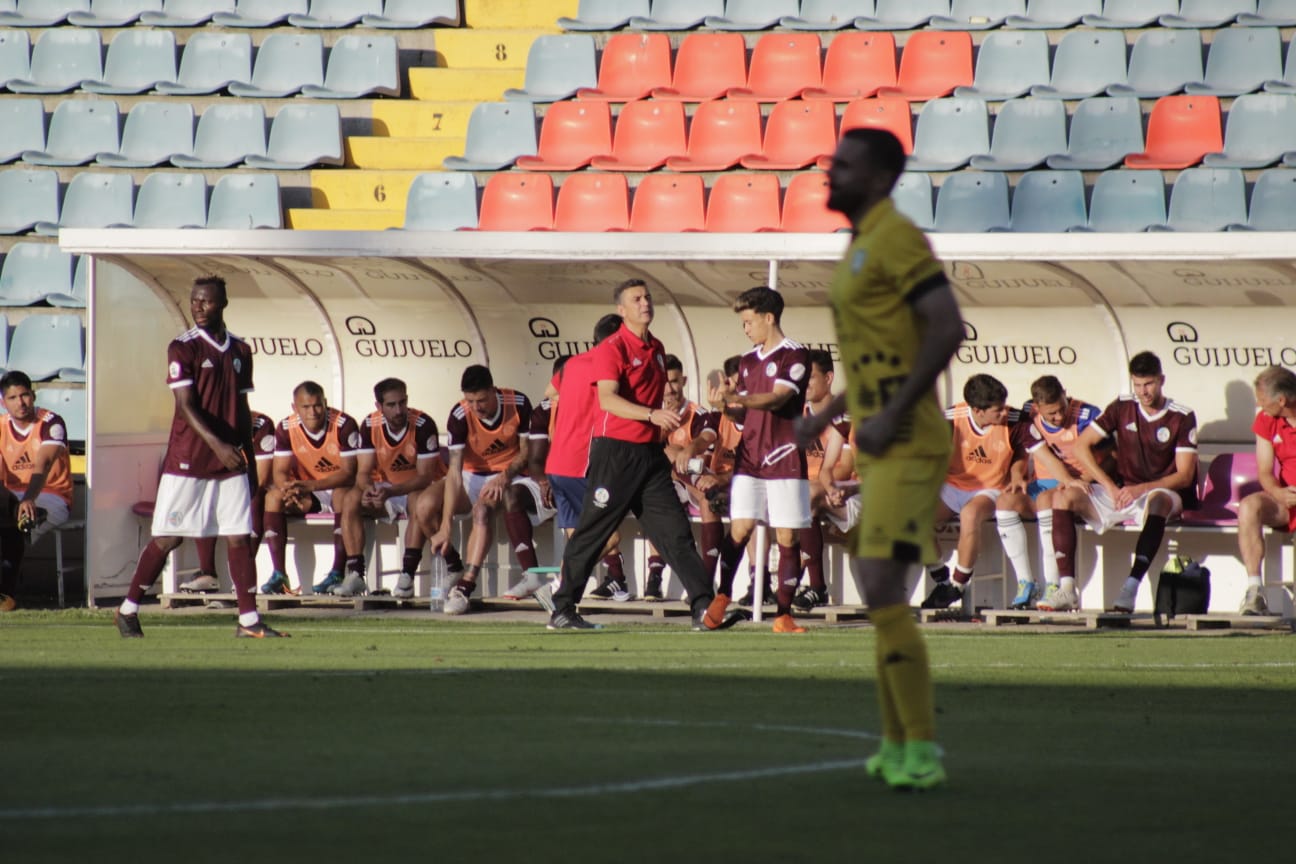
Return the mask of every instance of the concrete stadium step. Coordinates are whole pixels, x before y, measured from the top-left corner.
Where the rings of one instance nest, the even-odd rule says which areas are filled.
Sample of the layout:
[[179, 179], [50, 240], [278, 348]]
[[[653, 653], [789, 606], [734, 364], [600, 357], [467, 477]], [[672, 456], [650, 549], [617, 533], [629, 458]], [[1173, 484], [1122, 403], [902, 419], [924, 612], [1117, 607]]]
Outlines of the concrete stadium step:
[[561, 32], [552, 25], [542, 29], [439, 29], [435, 31], [434, 46], [437, 67], [458, 68], [525, 69], [528, 53], [532, 42], [541, 35]]
[[425, 67], [409, 69], [410, 87], [410, 96], [414, 99], [485, 101], [499, 100], [503, 92], [510, 88], [522, 88], [525, 82], [525, 69], [458, 69]]
[[404, 207], [400, 210], [378, 209], [309, 209], [289, 208], [286, 212], [286, 227], [295, 230], [335, 230], [358, 231], [382, 231], [403, 225], [404, 219]]
[[381, 170], [439, 171], [445, 157], [464, 153], [465, 138], [457, 137], [424, 138], [416, 137], [382, 137], [352, 136], [345, 139], [347, 167]]
[[391, 210], [403, 215], [409, 187], [421, 171], [384, 171], [353, 169], [311, 171], [309, 181], [312, 207], [329, 210]]
[[444, 101], [384, 100], [373, 102], [371, 115], [373, 136], [394, 137], [435, 138], [443, 136], [463, 139], [466, 135], [470, 115], [477, 101]]
[[509, 27], [554, 27], [557, 19], [564, 16], [575, 17], [578, 11], [578, 0], [524, 0], [464, 0], [465, 24], [470, 28]]

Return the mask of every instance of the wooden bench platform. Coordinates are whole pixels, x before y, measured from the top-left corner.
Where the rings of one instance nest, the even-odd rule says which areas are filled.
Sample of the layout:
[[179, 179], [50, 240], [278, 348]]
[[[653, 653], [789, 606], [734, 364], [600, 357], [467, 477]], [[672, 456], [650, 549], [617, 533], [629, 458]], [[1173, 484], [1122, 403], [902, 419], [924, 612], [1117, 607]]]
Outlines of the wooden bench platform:
[[983, 619], [987, 625], [995, 627], [1011, 624], [1036, 624], [1082, 626], [1086, 629], [1115, 629], [1130, 628], [1136, 623], [1151, 623], [1154, 617], [1149, 613], [1138, 613], [1130, 614], [1093, 610], [1082, 610], [1071, 612], [1057, 612], [1037, 610], [985, 610], [982, 614]]
[[1232, 629], [1243, 630], [1252, 629], [1296, 632], [1296, 619], [1291, 619], [1276, 615], [1256, 616], [1246, 616], [1238, 614], [1211, 613], [1202, 615], [1177, 616], [1174, 621], [1184, 620], [1189, 631], [1224, 629]]

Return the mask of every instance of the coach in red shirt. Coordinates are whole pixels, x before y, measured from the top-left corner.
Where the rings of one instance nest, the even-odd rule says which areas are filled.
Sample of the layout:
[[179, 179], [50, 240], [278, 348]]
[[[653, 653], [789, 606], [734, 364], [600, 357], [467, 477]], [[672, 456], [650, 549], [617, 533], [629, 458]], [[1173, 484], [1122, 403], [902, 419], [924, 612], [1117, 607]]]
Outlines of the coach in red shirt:
[[1258, 410], [1253, 426], [1258, 477], [1262, 490], [1243, 498], [1239, 506], [1239, 546], [1247, 577], [1247, 589], [1240, 612], [1245, 615], [1263, 615], [1269, 612], [1263, 591], [1261, 570], [1264, 554], [1263, 528], [1268, 527], [1281, 531], [1296, 531], [1296, 373], [1279, 366], [1271, 366], [1260, 373], [1254, 384]]
[[608, 540], [629, 510], [634, 512], [647, 535], [684, 584], [691, 605], [695, 629], [722, 629], [742, 619], [741, 613], [732, 614], [715, 627], [707, 627], [703, 618], [714, 593], [711, 577], [697, 551], [687, 517], [674, 490], [670, 464], [661, 446], [661, 433], [673, 431], [680, 423], [679, 414], [661, 408], [666, 380], [664, 346], [648, 330], [653, 317], [653, 301], [646, 283], [634, 278], [619, 285], [613, 297], [624, 322], [619, 330], [588, 352], [601, 413], [596, 414], [586, 474], [587, 487], [577, 528], [566, 546], [559, 589], [554, 595], [555, 610], [548, 625], [549, 629], [598, 629], [576, 613], [585, 585]]

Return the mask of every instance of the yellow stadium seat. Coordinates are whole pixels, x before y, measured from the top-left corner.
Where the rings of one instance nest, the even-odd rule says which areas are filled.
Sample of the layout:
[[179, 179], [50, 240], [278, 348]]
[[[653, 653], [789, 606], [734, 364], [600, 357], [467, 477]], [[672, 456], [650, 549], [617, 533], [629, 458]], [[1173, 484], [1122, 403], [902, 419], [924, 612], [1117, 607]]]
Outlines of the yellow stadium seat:
[[380, 231], [402, 226], [404, 218], [403, 201], [402, 208], [398, 210], [381, 210], [288, 209], [286, 227], [297, 230], [338, 230], [361, 231]]
[[340, 210], [392, 210], [403, 213], [409, 187], [420, 172], [416, 171], [391, 171], [334, 169], [325, 171], [312, 171], [310, 175], [311, 203], [313, 208]]
[[434, 170], [439, 168], [445, 156], [463, 154], [466, 139], [450, 137], [427, 138], [413, 137], [385, 137], [351, 136], [346, 141], [346, 166], [351, 167], [384, 170]]
[[459, 29], [438, 29], [433, 31], [433, 46], [436, 56], [435, 66], [451, 68], [525, 69], [530, 45], [538, 36], [556, 32], [556, 28], [541, 29], [493, 29], [481, 30]]
[[469, 119], [476, 102], [464, 101], [377, 100], [372, 103], [373, 134], [377, 136], [431, 138], [464, 138], [467, 133]]
[[415, 99], [493, 101], [500, 99], [502, 93], [507, 89], [523, 87], [525, 82], [525, 69], [461, 69], [439, 68], [410, 68], [410, 95]]
[[516, 0], [465, 0], [464, 9], [467, 26], [471, 28], [510, 27], [533, 27], [556, 28], [556, 20], [561, 17], [575, 17], [578, 11], [578, 0], [527, 0], [523, 3]]

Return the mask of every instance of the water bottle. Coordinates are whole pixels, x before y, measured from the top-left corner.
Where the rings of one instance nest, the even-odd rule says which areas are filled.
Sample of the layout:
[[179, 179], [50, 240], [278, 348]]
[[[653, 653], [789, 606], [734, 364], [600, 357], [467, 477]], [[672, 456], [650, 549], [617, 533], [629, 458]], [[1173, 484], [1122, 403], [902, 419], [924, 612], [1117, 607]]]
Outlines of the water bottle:
[[443, 612], [446, 587], [445, 583], [446, 575], [445, 561], [439, 556], [434, 556], [432, 560], [429, 591], [430, 609], [433, 613]]

